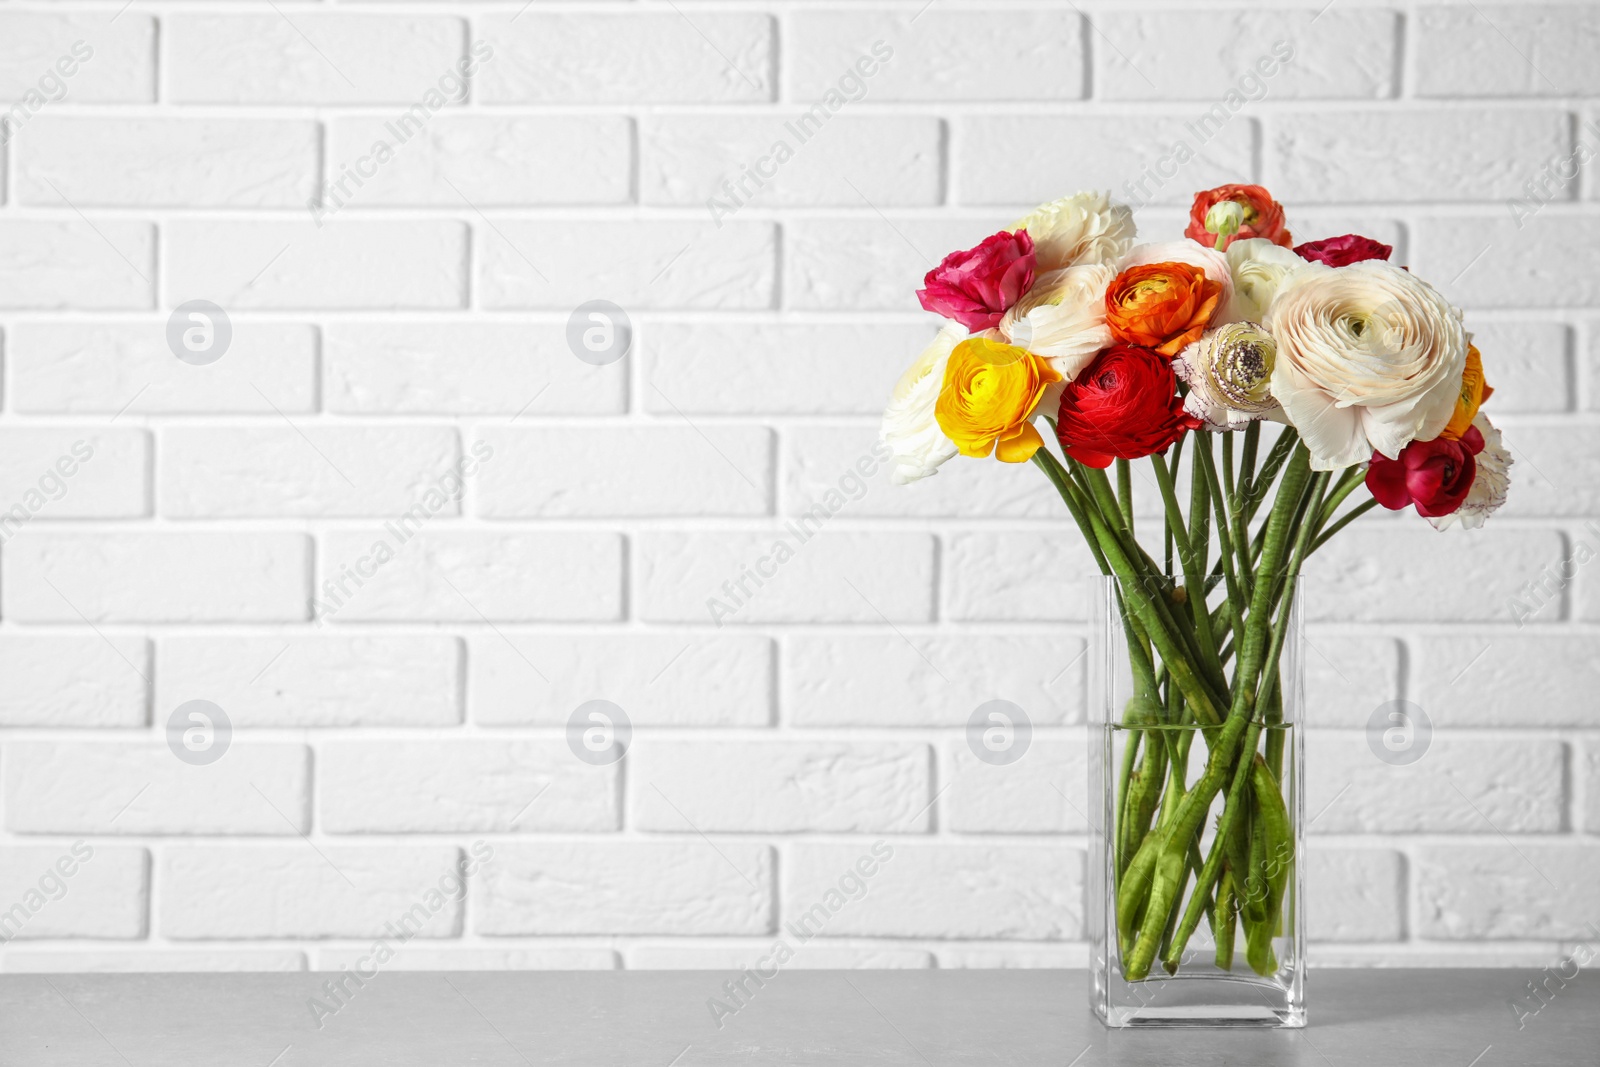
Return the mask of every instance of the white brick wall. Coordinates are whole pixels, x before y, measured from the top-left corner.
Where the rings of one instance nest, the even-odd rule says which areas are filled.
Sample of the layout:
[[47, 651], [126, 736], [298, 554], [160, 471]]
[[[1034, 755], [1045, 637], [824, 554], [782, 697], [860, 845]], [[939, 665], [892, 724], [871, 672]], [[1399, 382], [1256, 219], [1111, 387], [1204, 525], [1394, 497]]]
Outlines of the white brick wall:
[[[884, 394], [930, 333], [912, 295], [926, 267], [1048, 197], [1099, 184], [1119, 195], [1232, 88], [1253, 97], [1139, 213], [1147, 235], [1177, 237], [1191, 191], [1224, 181], [1262, 180], [1287, 202], [1298, 238], [1369, 232], [1469, 309], [1517, 465], [1513, 501], [1484, 533], [1438, 536], [1414, 518], [1373, 517], [1324, 553], [1307, 596], [1313, 959], [1332, 963], [1538, 963], [1594, 933], [1600, 860], [1600, 582], [1586, 565], [1522, 628], [1506, 602], [1582, 545], [1599, 549], [1600, 373], [1600, 178], [1587, 166], [1520, 228], [1504, 202], [1580, 141], [1600, 151], [1600, 4], [1155, 0], [605, 0], [510, 6], [475, 0], [351, 6], [317, 0], [217, 3], [13, 0], [0, 11], [0, 108], [12, 108], [0, 186], [0, 512], [23, 500], [76, 446], [91, 452], [0, 549], [0, 913], [82, 844], [93, 853], [0, 952], [4, 970], [340, 969], [409, 913], [423, 925], [394, 968], [744, 966], [883, 839], [894, 852], [793, 966], [1080, 966], [1084, 963], [1086, 549], [1037, 472], [966, 461], [911, 489], [890, 486], [871, 448]], [[1422, 705], [1437, 733], [1421, 763], [1394, 768], [1371, 757], [1363, 729], [1375, 707], [1398, 696]], [[963, 726], [990, 699], [1020, 703], [1036, 728], [1030, 753], [1004, 768], [974, 759]], [[709, 207], [831, 88], [852, 98], [754, 193], [715, 216]], [[634, 329], [628, 358], [593, 367], [568, 350], [568, 315], [593, 298], [623, 306]], [[628, 759], [596, 767], [568, 749], [568, 717], [594, 698], [620, 705], [633, 728]], [[230, 349], [204, 367], [175, 359], [165, 334], [174, 307], [210, 299], [231, 317]], [[167, 747], [167, 719], [193, 699], [224, 708], [234, 733], [221, 761], [192, 766]], [[746, 576], [830, 492], [845, 501], [773, 580]], [[1251, 71], [1283, 39], [1295, 53], [1269, 77]], [[467, 864], [467, 893], [438, 895]], [[736, 609], [718, 628], [706, 598]], [[880, 39], [894, 55], [856, 66]]]

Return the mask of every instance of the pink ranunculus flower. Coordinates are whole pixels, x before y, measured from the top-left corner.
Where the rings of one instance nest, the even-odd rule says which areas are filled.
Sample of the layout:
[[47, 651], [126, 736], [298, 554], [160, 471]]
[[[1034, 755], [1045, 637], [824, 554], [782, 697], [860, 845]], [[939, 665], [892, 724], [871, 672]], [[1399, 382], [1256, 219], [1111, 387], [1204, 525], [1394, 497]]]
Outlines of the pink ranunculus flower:
[[1030, 235], [1024, 230], [1016, 232], [1002, 231], [987, 238], [974, 248], [952, 253], [924, 277], [925, 288], [917, 292], [923, 308], [954, 320], [975, 333], [998, 326], [1003, 314], [1027, 292], [1034, 282], [1035, 262], [1034, 244]]
[[1353, 263], [1374, 259], [1387, 260], [1393, 251], [1391, 246], [1360, 235], [1348, 234], [1305, 243], [1293, 248], [1293, 252], [1308, 261], [1322, 263], [1331, 267], [1341, 267]]

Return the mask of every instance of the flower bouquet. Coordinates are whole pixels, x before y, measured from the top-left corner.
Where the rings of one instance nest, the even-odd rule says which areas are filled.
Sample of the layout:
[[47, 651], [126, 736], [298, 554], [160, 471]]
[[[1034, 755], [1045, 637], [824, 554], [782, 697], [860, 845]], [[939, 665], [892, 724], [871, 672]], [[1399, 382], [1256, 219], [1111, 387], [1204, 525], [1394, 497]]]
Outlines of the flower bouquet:
[[[1132, 210], [1094, 192], [1053, 201], [928, 272], [921, 306], [950, 320], [896, 385], [881, 427], [897, 482], [920, 480], [957, 455], [1036, 465], [1059, 493], [1106, 579], [1106, 644], [1092, 668], [1103, 684], [1101, 750], [1090, 759], [1101, 781], [1090, 880], [1095, 1009], [1112, 1026], [1145, 1021], [1303, 1025], [1303, 921], [1298, 904], [1301, 815], [1295, 596], [1305, 559], [1370, 508], [1414, 509], [1436, 527], [1478, 527], [1505, 499], [1510, 458], [1480, 406], [1492, 394], [1462, 314], [1425, 281], [1388, 261], [1391, 246], [1353, 234], [1294, 246], [1280, 205], [1259, 185], [1229, 185], [1197, 194], [1183, 240], [1136, 244]], [[1136, 472], [1162, 518], [1143, 544], [1136, 529], [1132, 461], [1149, 459], [1149, 472]], [[1183, 976], [1210, 978], [1210, 998], [1175, 984]]]

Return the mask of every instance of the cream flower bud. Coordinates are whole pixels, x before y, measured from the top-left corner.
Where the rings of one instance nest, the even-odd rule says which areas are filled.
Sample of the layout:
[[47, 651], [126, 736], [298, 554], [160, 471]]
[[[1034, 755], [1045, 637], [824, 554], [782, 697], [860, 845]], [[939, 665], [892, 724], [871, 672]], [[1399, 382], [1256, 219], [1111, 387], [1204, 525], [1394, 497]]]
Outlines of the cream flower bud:
[[1231, 235], [1237, 233], [1244, 220], [1244, 207], [1234, 200], [1220, 200], [1211, 206], [1205, 217], [1205, 227], [1207, 232], [1223, 236]]
[[1174, 372], [1191, 387], [1184, 404], [1187, 411], [1217, 429], [1235, 429], [1275, 411], [1279, 407], [1271, 392], [1271, 380], [1277, 356], [1277, 342], [1259, 323], [1239, 321], [1208, 331], [1201, 339], [1186, 347], [1174, 361]]

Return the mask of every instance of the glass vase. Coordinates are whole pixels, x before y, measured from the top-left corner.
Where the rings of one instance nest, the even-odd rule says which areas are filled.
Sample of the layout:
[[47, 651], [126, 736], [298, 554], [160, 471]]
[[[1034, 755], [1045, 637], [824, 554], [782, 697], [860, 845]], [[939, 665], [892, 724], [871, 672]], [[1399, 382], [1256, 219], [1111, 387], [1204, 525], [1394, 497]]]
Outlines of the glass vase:
[[[1284, 609], [1275, 673], [1265, 669], [1274, 652], [1264, 651], [1259, 707], [1249, 706], [1235, 730], [1197, 721], [1162, 659], [1130, 622], [1122, 579], [1101, 578], [1090, 642], [1090, 841], [1088, 914], [1093, 1011], [1110, 1027], [1165, 1026], [1293, 1027], [1304, 1026], [1303, 803], [1301, 596]], [[1170, 611], [1193, 611], [1180, 578], [1151, 580]], [[1230, 690], [1220, 695], [1232, 709], [1238, 682], [1225, 646], [1221, 674]], [[1207, 608], [1227, 612], [1223, 589], [1206, 593]], [[1217, 839], [1230, 798], [1235, 798], [1225, 839]], [[1207, 804], [1202, 776], [1221, 784]]]

